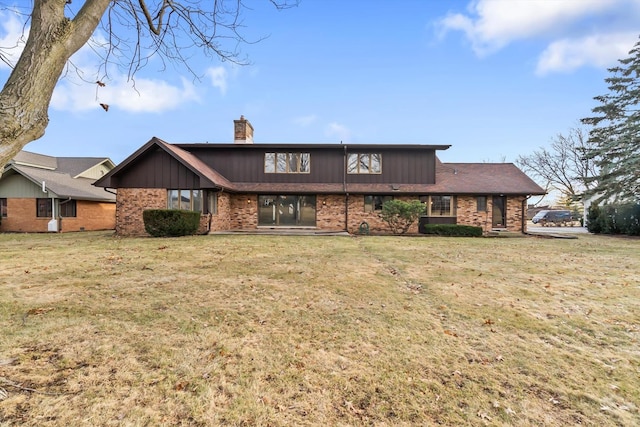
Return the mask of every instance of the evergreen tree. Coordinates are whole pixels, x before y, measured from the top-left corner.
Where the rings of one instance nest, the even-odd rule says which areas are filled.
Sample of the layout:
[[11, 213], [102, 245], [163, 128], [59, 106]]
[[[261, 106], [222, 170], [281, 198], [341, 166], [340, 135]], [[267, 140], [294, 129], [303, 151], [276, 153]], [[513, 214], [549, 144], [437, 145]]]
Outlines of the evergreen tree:
[[597, 195], [600, 200], [640, 202], [640, 112], [639, 108], [640, 94], [640, 42], [637, 42], [627, 58], [619, 60], [620, 65], [609, 69], [611, 76], [605, 79], [610, 93], [593, 98], [601, 104], [591, 110], [595, 116], [582, 119], [582, 123], [593, 126], [589, 134], [589, 142], [592, 148], [587, 151], [587, 157], [595, 161], [600, 170], [600, 175], [593, 180], [598, 183], [589, 193]]

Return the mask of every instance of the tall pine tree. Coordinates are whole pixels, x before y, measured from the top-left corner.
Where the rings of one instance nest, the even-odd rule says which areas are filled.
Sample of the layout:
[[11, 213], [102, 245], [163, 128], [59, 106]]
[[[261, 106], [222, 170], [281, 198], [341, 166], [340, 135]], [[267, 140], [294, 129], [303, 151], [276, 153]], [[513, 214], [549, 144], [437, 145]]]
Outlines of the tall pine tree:
[[629, 53], [629, 58], [619, 60], [620, 65], [609, 69], [611, 76], [605, 79], [610, 93], [593, 98], [601, 104], [591, 110], [595, 116], [582, 119], [582, 123], [593, 126], [589, 133], [589, 142], [592, 148], [587, 151], [587, 157], [594, 160], [600, 171], [600, 176], [596, 177], [597, 185], [589, 192], [598, 196], [599, 200], [607, 200], [615, 202], [640, 202], [640, 40]]

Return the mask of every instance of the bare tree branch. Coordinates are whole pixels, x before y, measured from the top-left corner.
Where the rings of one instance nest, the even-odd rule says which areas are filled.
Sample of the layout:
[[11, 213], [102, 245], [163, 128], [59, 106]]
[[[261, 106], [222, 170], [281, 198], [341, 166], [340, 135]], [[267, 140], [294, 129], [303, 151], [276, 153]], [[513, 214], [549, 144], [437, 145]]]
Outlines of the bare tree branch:
[[515, 162], [523, 171], [533, 176], [545, 189], [553, 188], [559, 191], [566, 197], [575, 197], [591, 189], [598, 174], [598, 169], [593, 159], [588, 158], [587, 153], [589, 145], [588, 133], [580, 128], [572, 128], [567, 135], [558, 134], [553, 141], [549, 149], [543, 148], [534, 152], [530, 155], [520, 155]]

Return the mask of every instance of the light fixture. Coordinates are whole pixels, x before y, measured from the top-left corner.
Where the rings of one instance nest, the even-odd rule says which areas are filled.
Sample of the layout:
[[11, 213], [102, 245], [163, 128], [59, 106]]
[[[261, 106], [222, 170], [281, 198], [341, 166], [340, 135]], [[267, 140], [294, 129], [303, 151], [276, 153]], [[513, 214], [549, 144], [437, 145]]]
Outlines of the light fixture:
[[247, 204], [250, 204], [251, 203], [251, 199], [247, 199]]

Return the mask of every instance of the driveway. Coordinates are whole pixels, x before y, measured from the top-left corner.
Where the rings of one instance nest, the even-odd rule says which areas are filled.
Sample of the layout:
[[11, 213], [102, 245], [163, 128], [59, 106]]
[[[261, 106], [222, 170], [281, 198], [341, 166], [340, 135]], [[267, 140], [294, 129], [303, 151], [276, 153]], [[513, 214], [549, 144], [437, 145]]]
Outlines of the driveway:
[[544, 233], [553, 234], [587, 234], [588, 232], [587, 227], [573, 226], [538, 226], [533, 224], [530, 221], [527, 225], [527, 232], [537, 234], [546, 234]]

